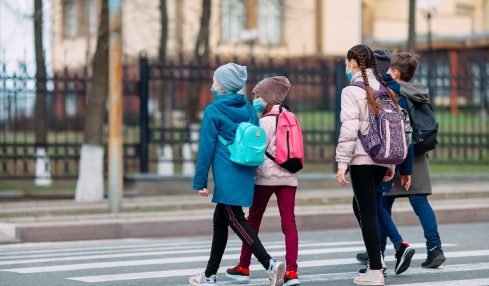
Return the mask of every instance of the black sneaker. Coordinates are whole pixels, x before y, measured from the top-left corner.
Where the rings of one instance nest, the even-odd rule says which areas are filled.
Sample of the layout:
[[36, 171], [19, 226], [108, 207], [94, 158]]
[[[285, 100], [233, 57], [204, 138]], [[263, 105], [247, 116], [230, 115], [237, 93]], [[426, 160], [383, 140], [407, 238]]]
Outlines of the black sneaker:
[[395, 269], [395, 274], [398, 275], [404, 272], [409, 268], [411, 261], [412, 258], [415, 253], [415, 249], [410, 247], [410, 246], [407, 242], [403, 241], [400, 246], [395, 255], [396, 262]]
[[446, 259], [441, 248], [437, 247], [433, 249], [429, 251], [428, 251], [426, 260], [422, 265], [423, 268], [437, 268], [441, 265], [446, 261]]
[[361, 253], [357, 253], [356, 258], [359, 263], [366, 265], [368, 261], [368, 254], [367, 252], [363, 252]]
[[[386, 271], [387, 273], [387, 267], [384, 261], [383, 255], [382, 257], [381, 255], [382, 268], [383, 276], [385, 277], [387, 276]], [[358, 272], [361, 274], [365, 274], [370, 268], [369, 262], [367, 259], [367, 262], [366, 267], [359, 270]]]

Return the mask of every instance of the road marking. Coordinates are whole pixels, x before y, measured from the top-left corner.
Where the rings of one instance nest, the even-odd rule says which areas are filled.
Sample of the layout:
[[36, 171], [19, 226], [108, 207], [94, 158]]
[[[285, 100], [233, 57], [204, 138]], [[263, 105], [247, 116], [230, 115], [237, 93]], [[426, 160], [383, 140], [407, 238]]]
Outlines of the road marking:
[[[19, 258], [25, 259], [30, 258], [35, 258], [58, 257], [77, 255], [91, 255], [117, 253], [121, 253], [149, 251], [153, 252], [155, 251], [174, 250], [172, 251], [181, 250], [190, 250], [195, 249], [205, 253], [203, 246], [206, 245], [190, 245], [178, 247], [168, 247], [160, 244], [149, 247], [144, 247], [131, 249], [109, 248], [102, 250], [79, 250], [71, 251], [70, 249], [66, 250], [59, 250], [59, 252], [53, 253], [30, 254], [26, 255], [19, 254], [7, 256], [3, 254], [0, 258], [0, 265], [2, 265], [2, 261], [7, 260], [19, 260], [19, 263], [24, 263]], [[330, 246], [353, 245], [363, 245], [363, 241], [351, 241], [349, 242], [325, 243], [300, 243], [300, 247], [313, 247]], [[283, 242], [273, 242], [269, 243], [264, 243], [267, 249], [285, 247]], [[236, 241], [236, 243], [230, 244], [227, 246], [235, 246], [239, 250], [241, 246], [241, 242]], [[210, 242], [207, 242], [207, 245], [210, 249]], [[225, 250], [230, 250], [231, 247], [229, 247]], [[48, 261], [39, 261], [43, 263]], [[27, 263], [35, 263], [33, 262], [24, 262]], [[207, 250], [208, 253], [211, 250]]]
[[[126, 273], [106, 275], [72, 277], [66, 279], [83, 282], [92, 283], [133, 280], [176, 277], [193, 275], [203, 271], [203, 268], [194, 268], [192, 269], [184, 269], [161, 271], [133, 273]], [[489, 263], [477, 263], [471, 264], [448, 265], [444, 267], [436, 269], [411, 268], [402, 276], [413, 276], [423, 274], [431, 274], [448, 273], [470, 271], [474, 271], [489, 270]], [[323, 282], [339, 280], [353, 279], [359, 273], [355, 272], [342, 272], [340, 273], [317, 274], [311, 275], [303, 275], [299, 278], [303, 282]], [[348, 264], [354, 263], [355, 259], [337, 259], [336, 261], [332, 260], [305, 261], [301, 263], [300, 268], [304, 268]], [[248, 285], [262, 285], [269, 279], [259, 278], [251, 281]], [[263, 271], [262, 265], [253, 265], [249, 268], [254, 271]], [[232, 281], [219, 281], [219, 285], [237, 285]], [[218, 273], [224, 273], [226, 268], [234, 266], [223, 266]], [[425, 282], [418, 285], [427, 285]], [[466, 284], [465, 286], [472, 286], [472, 284]], [[450, 284], [440, 284], [443, 285], [452, 285]], [[413, 284], [404, 284], [408, 286]], [[477, 286], [482, 284], [473, 284]], [[265, 276], [265, 272], [261, 275]], [[431, 281], [429, 285], [433, 285]]]
[[[38, 273], [93, 269], [121, 267], [169, 264], [199, 262], [203, 262], [207, 261], [209, 257], [207, 256], [199, 256], [174, 258], [139, 260], [104, 262], [49, 266], [1, 269], [0, 271], [5, 271], [19, 273]], [[332, 259], [301, 262], [301, 265], [311, 265], [308, 267], [318, 266], [341, 265], [357, 263], [355, 259]], [[472, 251], [446, 252], [445, 255], [450, 258], [459, 257], [466, 257], [489, 256], [489, 250], [476, 250]], [[339, 249], [327, 249], [316, 249], [300, 251], [299, 255], [302, 259], [304, 255], [312, 255], [332, 253], [338, 253]], [[235, 260], [239, 259], [240, 254], [234, 254], [230, 255], [224, 255], [223, 260]], [[285, 255], [285, 251], [280, 251], [276, 252], [271, 252], [272, 257], [277, 257]], [[359, 251], [354, 249], [359, 249], [354, 247], [343, 248], [343, 253], [346, 249], [350, 249], [347, 251]], [[415, 255], [412, 260], [420, 260], [425, 258], [419, 255]], [[394, 261], [394, 258], [388, 257], [385, 261]]]

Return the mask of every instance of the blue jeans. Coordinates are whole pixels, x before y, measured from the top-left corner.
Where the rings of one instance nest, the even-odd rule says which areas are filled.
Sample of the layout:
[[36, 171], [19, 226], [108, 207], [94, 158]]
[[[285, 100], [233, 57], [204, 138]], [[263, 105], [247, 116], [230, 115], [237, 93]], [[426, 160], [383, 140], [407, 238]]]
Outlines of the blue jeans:
[[390, 212], [386, 211], [382, 203], [383, 192], [392, 190], [392, 181], [388, 182], [382, 182], [378, 189], [376, 193], [377, 203], [377, 216], [379, 227], [379, 234], [381, 251], [385, 253], [386, 245], [386, 239], [388, 236], [394, 245], [395, 249], [398, 249], [401, 244], [403, 240], [398, 230], [391, 217]]
[[[427, 195], [410, 195], [408, 197], [411, 205], [414, 211], [418, 217], [423, 229], [426, 242], [427, 249], [430, 250], [437, 247], [441, 249], [441, 241], [437, 227], [436, 217], [434, 212], [432, 208], [427, 199]], [[391, 214], [391, 210], [396, 197], [390, 196], [383, 196], [381, 200], [382, 201], [382, 205], [387, 212], [387, 213]], [[386, 245], [386, 237], [381, 235], [381, 245]]]

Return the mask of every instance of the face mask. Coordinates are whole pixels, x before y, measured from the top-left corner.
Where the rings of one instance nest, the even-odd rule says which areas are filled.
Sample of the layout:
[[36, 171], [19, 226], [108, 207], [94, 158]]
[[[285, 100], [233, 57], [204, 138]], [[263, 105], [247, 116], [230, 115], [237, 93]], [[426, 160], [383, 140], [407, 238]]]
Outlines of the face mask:
[[253, 101], [253, 106], [257, 113], [262, 113], [264, 110], [266, 105], [261, 98], [258, 98]]
[[216, 97], [220, 96], [221, 94], [218, 90], [213, 87], [215, 86], [211, 86], [211, 89], [210, 90], [212, 94]]
[[349, 81], [351, 81], [353, 77], [353, 74], [349, 71], [347, 66], [345, 66], [345, 69], [346, 75]]

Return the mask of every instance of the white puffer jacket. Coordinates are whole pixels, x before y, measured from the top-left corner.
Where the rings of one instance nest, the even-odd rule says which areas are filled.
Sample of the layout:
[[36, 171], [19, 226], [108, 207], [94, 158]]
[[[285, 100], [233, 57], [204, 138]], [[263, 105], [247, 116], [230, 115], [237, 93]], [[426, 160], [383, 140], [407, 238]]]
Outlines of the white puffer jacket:
[[[386, 165], [375, 163], [365, 151], [358, 136], [358, 131], [361, 130], [362, 134], [366, 133], [369, 126], [369, 112], [366, 93], [364, 89], [354, 86], [347, 86], [342, 90], [341, 99], [341, 112], [340, 116], [341, 122], [341, 126], [339, 140], [336, 150], [336, 160], [338, 163], [338, 169], [342, 170], [346, 170], [349, 165], [376, 165], [383, 166], [394, 169], [394, 165]], [[374, 90], [378, 90], [380, 85], [371, 68], [366, 70], [369, 84]], [[353, 77], [351, 82], [359, 81], [363, 81], [361, 72], [357, 72]]]
[[[263, 164], [257, 168], [255, 180], [255, 185], [274, 186], [298, 186], [297, 174], [290, 173], [271, 160], [266, 156]], [[266, 116], [261, 118], [260, 119], [260, 126], [265, 130], [267, 138], [267, 144], [268, 146], [267, 151], [273, 156], [275, 156], [276, 150], [276, 138], [275, 134], [276, 130], [276, 116]], [[279, 109], [279, 105], [275, 105], [271, 110], [278, 111]]]

